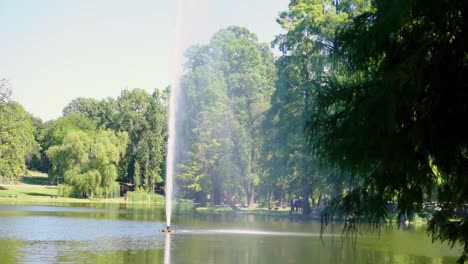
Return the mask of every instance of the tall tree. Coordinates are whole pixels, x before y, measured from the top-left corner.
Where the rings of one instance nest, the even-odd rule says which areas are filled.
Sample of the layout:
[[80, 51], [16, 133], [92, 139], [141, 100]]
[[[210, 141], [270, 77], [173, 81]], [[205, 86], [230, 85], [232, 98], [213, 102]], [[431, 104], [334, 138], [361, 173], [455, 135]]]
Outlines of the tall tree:
[[380, 199], [380, 203], [368, 203], [373, 199], [367, 199], [351, 213], [369, 216], [366, 212], [374, 212], [373, 220], [382, 221], [385, 211], [379, 209], [386, 198], [395, 197], [401, 214], [420, 209], [424, 200], [435, 187], [441, 210], [436, 212], [429, 224], [429, 230], [435, 239], [452, 243], [461, 242], [464, 250], [460, 263], [467, 259], [468, 249], [468, 217], [457, 215], [458, 208], [463, 208], [468, 201], [468, 183], [466, 175], [468, 164], [468, 130], [464, 124], [468, 109], [467, 51], [466, 42], [468, 30], [467, 17], [468, 3], [464, 1], [375, 1], [373, 9], [355, 18], [341, 29], [335, 43], [336, 62], [333, 66], [334, 75], [318, 94], [310, 127], [311, 136], [321, 143], [321, 153], [330, 160], [356, 173], [362, 182], [361, 186], [355, 190], [361, 193], [359, 197], [375, 197]]
[[187, 116], [186, 129], [192, 132], [190, 136], [193, 142], [189, 148], [189, 154], [183, 165], [183, 179], [187, 182], [194, 181], [189, 186], [198, 187], [203, 183], [207, 184], [203, 189], [211, 194], [212, 203], [218, 204], [224, 199], [229, 201], [235, 196], [245, 197], [249, 205], [253, 203], [255, 188], [259, 181], [258, 151], [263, 142], [260, 133], [260, 125], [264, 117], [264, 113], [269, 106], [269, 99], [271, 95], [275, 73], [272, 54], [267, 46], [258, 42], [256, 36], [245, 28], [237, 27], [230, 27], [216, 33], [208, 45], [192, 47], [187, 54], [188, 60], [186, 64], [187, 72], [182, 80], [181, 85], [187, 103], [186, 110]]
[[315, 203], [314, 196], [321, 196], [316, 193], [323, 189], [324, 177], [327, 173], [327, 165], [320, 162], [317, 156], [313, 155], [313, 151], [307, 142], [307, 134], [304, 128], [312, 112], [316, 94], [325, 83], [325, 78], [329, 73], [332, 64], [331, 52], [333, 48], [337, 27], [347, 22], [356, 13], [362, 12], [366, 5], [366, 1], [318, 1], [311, 0], [305, 1], [297, 0], [290, 3], [289, 10], [281, 13], [278, 22], [286, 32], [277, 36], [273, 44], [278, 46], [283, 53], [277, 62], [279, 77], [272, 100], [272, 106], [268, 113], [264, 128], [268, 136], [269, 143], [264, 151], [267, 158], [266, 167], [282, 167], [275, 170], [269, 170], [270, 182], [277, 183], [281, 189], [286, 181], [293, 190], [301, 189], [299, 192], [290, 190], [295, 194], [303, 197], [305, 213], [309, 211], [309, 197]]
[[26, 155], [31, 153], [36, 144], [34, 140], [34, 129], [32, 125], [32, 116], [26, 112], [22, 106], [10, 99], [11, 91], [8, 80], [2, 79], [0, 82], [0, 180], [7, 182], [16, 182], [21, 175], [27, 173], [25, 162]]
[[[124, 90], [116, 101], [116, 114], [115, 129], [122, 131], [127, 131], [129, 138], [129, 143], [125, 157], [122, 161], [121, 165], [124, 170], [125, 177], [122, 178], [135, 183], [140, 187], [152, 192], [155, 190], [155, 184], [162, 181], [162, 171], [164, 162], [164, 158], [166, 131], [166, 110], [163, 106], [163, 98], [160, 91], [156, 89], [151, 95], [141, 89], [135, 89], [131, 91]], [[138, 167], [139, 173], [135, 173], [135, 167]]]

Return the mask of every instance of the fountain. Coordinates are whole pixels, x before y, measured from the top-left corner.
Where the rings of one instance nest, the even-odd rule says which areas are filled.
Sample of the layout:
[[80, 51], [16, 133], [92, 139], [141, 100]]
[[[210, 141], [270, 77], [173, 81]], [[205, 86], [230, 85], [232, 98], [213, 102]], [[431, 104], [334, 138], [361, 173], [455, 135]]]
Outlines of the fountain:
[[168, 131], [168, 141], [166, 163], [166, 182], [165, 191], [166, 205], [165, 209], [166, 213], [166, 229], [161, 230], [161, 232], [168, 232], [166, 233], [175, 232], [171, 228], [172, 202], [173, 198], [173, 190], [175, 166], [176, 130], [176, 122], [177, 102], [179, 95], [179, 85], [178, 81], [181, 70], [182, 55], [181, 38], [181, 32], [182, 16], [180, 9], [182, 5], [182, 1], [178, 0], [178, 9], [176, 21], [176, 28], [175, 43], [173, 51], [171, 84], [170, 89], [169, 108]]
[[166, 214], [166, 229], [161, 230], [161, 232], [173, 232], [170, 227], [171, 223], [172, 208], [173, 192], [173, 179], [174, 175], [175, 163], [175, 148], [176, 126], [175, 114], [176, 112], [176, 102], [178, 90], [178, 84], [176, 80], [173, 80], [171, 87], [170, 94], [169, 110], [168, 133], [168, 148], [166, 162], [166, 185], [165, 190], [166, 208], [165, 206]]

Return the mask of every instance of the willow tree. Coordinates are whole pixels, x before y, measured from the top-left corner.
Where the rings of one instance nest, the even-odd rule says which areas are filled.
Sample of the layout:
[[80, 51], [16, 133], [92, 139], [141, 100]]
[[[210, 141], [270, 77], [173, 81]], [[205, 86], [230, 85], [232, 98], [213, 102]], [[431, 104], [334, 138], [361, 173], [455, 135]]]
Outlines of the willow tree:
[[82, 197], [92, 197], [95, 195], [107, 197], [119, 196], [119, 187], [116, 181], [118, 175], [117, 166], [126, 148], [128, 137], [126, 132], [116, 134], [109, 130], [101, 130], [91, 134], [78, 130], [67, 132], [62, 144], [50, 147], [46, 152], [51, 162], [52, 170], [55, 174], [59, 173], [63, 174], [65, 185], [71, 186], [72, 190], [71, 195]]
[[372, 10], [357, 17], [340, 29], [333, 52], [336, 59], [334, 66], [335, 75], [319, 93], [310, 125], [310, 133], [321, 145], [322, 154], [332, 161], [355, 172], [363, 183], [344, 199], [355, 197], [354, 211], [344, 208], [348, 213], [369, 218], [377, 222], [382, 221], [385, 216], [382, 204], [386, 199], [393, 198], [397, 201], [400, 215], [421, 209], [424, 200], [431, 196], [439, 202], [440, 210], [435, 213], [429, 224], [429, 230], [435, 240], [448, 241], [453, 245], [460, 241], [464, 250], [460, 263], [468, 257], [468, 217], [464, 214], [456, 214], [468, 203], [468, 183], [467, 179], [468, 155], [468, 130], [465, 124], [468, 111], [468, 94], [467, 19], [468, 2], [464, 1], [375, 1]]
[[74, 112], [67, 115], [56, 120], [49, 121], [43, 124], [43, 127], [38, 131], [37, 140], [41, 147], [40, 152], [41, 161], [47, 170], [50, 181], [58, 184], [63, 182], [63, 167], [52, 167], [49, 159], [46, 153], [49, 148], [62, 144], [67, 134], [72, 131], [81, 131], [91, 135], [95, 133], [96, 125], [92, 120], [78, 113]]
[[125, 156], [121, 160], [119, 166], [119, 180], [127, 182], [133, 182], [137, 188], [145, 189], [150, 192], [154, 192], [156, 184], [162, 182], [162, 177], [165, 165], [164, 160], [166, 141], [166, 101], [164, 93], [156, 89], [151, 94], [141, 89], [135, 89], [131, 90], [123, 90], [117, 99], [109, 98], [99, 101], [88, 98], [76, 98], [63, 109], [64, 116], [80, 114], [94, 121], [99, 128], [110, 129], [114, 131], [127, 131], [129, 138]]

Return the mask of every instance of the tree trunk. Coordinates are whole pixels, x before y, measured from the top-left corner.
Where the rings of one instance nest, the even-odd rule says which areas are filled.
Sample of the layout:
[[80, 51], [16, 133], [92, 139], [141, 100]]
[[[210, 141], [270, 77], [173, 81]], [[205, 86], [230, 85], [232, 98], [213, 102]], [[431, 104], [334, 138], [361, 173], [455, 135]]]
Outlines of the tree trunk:
[[254, 183], [250, 183], [250, 190], [251, 188], [250, 198], [248, 202], [248, 205], [249, 207], [254, 204], [254, 202], [255, 188]]
[[318, 206], [322, 206], [323, 195], [320, 191], [317, 204]]
[[212, 208], [215, 204], [214, 200], [215, 194], [215, 188], [213, 188], [210, 196], [210, 205]]
[[214, 193], [214, 198], [213, 196], [214, 205], [222, 205], [223, 201], [223, 192], [221, 188], [219, 187], [221, 186], [217, 186], [216, 188], [215, 186]]
[[211, 201], [212, 201], [212, 205], [221, 205], [224, 197], [223, 194], [222, 184], [219, 179], [218, 180], [216, 176], [212, 176], [214, 177], [211, 177], [213, 186]]
[[254, 200], [254, 184], [251, 182], [246, 184], [245, 189], [247, 197], [247, 206], [249, 207], [253, 204]]
[[[247, 194], [248, 202], [247, 200], [248, 207], [251, 207], [253, 205], [254, 201], [254, 189], [255, 187], [252, 179], [249, 183], [248, 190], [249, 188], [248, 196]], [[250, 153], [250, 172], [252, 176], [255, 175], [255, 168], [254, 164], [255, 160], [255, 150], [253, 146], [252, 147]]]
[[312, 208], [316, 206], [315, 195], [314, 191], [312, 191], [310, 195], [311, 199], [311, 206]]
[[303, 190], [303, 194], [302, 209], [303, 215], [309, 215], [311, 211], [310, 203], [309, 202], [309, 198], [310, 194], [309, 190]]

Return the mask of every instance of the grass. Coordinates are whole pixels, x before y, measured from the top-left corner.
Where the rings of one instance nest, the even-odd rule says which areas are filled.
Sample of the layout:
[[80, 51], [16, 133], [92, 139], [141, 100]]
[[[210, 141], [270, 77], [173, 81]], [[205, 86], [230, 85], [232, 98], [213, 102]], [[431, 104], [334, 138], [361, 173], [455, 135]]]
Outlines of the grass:
[[27, 201], [35, 200], [40, 201], [48, 201], [55, 196], [57, 196], [57, 188], [54, 186], [48, 186], [49, 181], [46, 174], [30, 171], [28, 176], [24, 176], [19, 179], [19, 183], [17, 184], [0, 185], [0, 201], [14, 201], [18, 200]]
[[234, 211], [231, 207], [227, 206], [217, 206], [213, 207], [197, 207], [196, 210], [200, 212], [215, 213], [220, 213], [233, 212], [241, 214], [267, 215], [271, 216], [275, 216], [290, 217], [289, 210], [289, 208], [284, 209], [282, 208], [276, 211], [277, 210], [270, 210], [267, 208], [259, 208], [261, 207], [253, 208], [238, 208], [240, 209]]
[[84, 199], [64, 197], [58, 196], [58, 190], [57, 186], [51, 184], [46, 174], [34, 171], [30, 171], [28, 176], [24, 176], [20, 178], [18, 184], [0, 184], [0, 203], [23, 202], [52, 202], [75, 203], [127, 203], [123, 198], [114, 198], [108, 199], [94, 198]]

